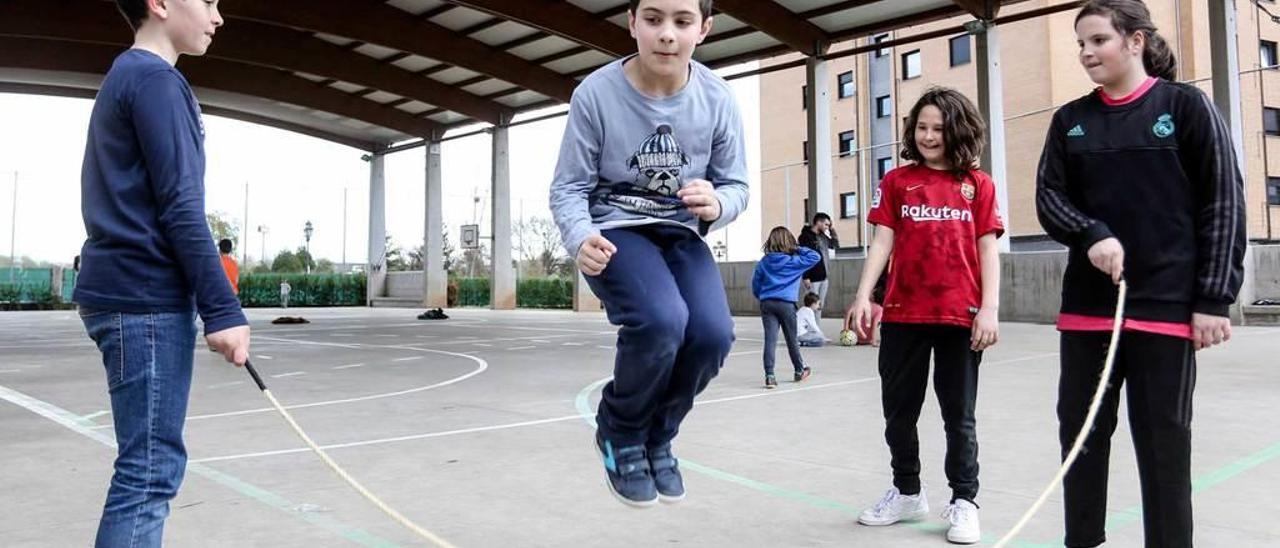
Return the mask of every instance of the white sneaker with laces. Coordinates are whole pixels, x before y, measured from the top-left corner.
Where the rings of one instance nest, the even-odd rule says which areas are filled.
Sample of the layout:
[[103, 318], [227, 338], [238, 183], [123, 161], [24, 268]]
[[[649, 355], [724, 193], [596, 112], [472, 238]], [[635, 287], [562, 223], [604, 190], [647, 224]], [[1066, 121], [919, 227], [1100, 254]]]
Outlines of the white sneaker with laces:
[[973, 544], [979, 542], [981, 536], [977, 506], [971, 502], [963, 499], [959, 499], [949, 505], [941, 516], [948, 520], [950, 524], [946, 537], [949, 542], [960, 544]]
[[859, 523], [870, 526], [886, 526], [902, 521], [906, 521], [918, 519], [927, 515], [929, 511], [927, 499], [923, 487], [920, 493], [913, 495], [904, 495], [895, 487], [888, 490], [879, 502], [872, 507], [862, 512], [858, 519]]

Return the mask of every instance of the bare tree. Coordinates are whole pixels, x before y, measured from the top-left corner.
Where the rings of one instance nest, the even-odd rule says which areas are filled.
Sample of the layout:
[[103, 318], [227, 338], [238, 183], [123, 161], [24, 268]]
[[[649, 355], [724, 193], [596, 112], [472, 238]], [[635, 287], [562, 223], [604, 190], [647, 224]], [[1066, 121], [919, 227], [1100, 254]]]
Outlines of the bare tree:
[[548, 217], [534, 217], [529, 219], [515, 223], [513, 227], [513, 246], [522, 265], [526, 265], [535, 275], [547, 277], [560, 275], [563, 271], [563, 265], [569, 261], [567, 255], [563, 250], [559, 230]]

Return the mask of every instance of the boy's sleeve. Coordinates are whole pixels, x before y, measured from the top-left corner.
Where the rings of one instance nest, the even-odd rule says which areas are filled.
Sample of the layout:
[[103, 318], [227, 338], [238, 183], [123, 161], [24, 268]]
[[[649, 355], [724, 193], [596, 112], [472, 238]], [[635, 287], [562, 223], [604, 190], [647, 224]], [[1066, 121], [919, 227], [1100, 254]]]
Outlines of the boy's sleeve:
[[999, 207], [996, 195], [995, 183], [986, 173], [979, 171], [975, 173], [977, 185], [975, 190], [976, 194], [974, 205], [976, 236], [981, 237], [994, 232], [997, 238], [1003, 235], [1005, 231], [999, 212]]
[[603, 129], [591, 96], [580, 87], [573, 95], [555, 171], [550, 188], [550, 206], [553, 217], [560, 231], [563, 244], [571, 259], [576, 259], [580, 247], [588, 237], [600, 233], [592, 226], [588, 197], [596, 185]]
[[1072, 203], [1067, 193], [1066, 160], [1066, 130], [1062, 121], [1064, 110], [1059, 110], [1052, 119], [1037, 171], [1036, 189], [1037, 218], [1050, 237], [1066, 246], [1077, 246], [1082, 250], [1086, 250], [1097, 242], [1114, 236], [1108, 226], [1102, 221], [1088, 217]]
[[748, 206], [749, 193], [743, 123], [736, 101], [726, 86], [726, 93], [713, 132], [713, 138], [707, 173], [707, 178], [713, 185], [721, 207], [721, 215], [714, 222], [699, 222], [700, 234], [705, 235], [711, 231], [726, 227]]
[[176, 259], [196, 297], [197, 310], [204, 322], [206, 335], [248, 323], [227, 279], [205, 217], [202, 138], [198, 113], [187, 86], [177, 75], [170, 72], [157, 72], [140, 82], [130, 108], [131, 115], [157, 207], [159, 228], [173, 250]]
[[893, 183], [896, 178], [892, 170], [879, 183], [872, 197], [871, 210], [867, 218], [868, 223], [881, 226], [885, 226], [895, 231], [898, 231], [898, 211], [896, 205], [896, 197]]
[[1179, 128], [1181, 141], [1179, 147], [1195, 194], [1197, 245], [1197, 267], [1195, 312], [1227, 317], [1229, 305], [1236, 301], [1243, 279], [1243, 263], [1246, 246], [1245, 208], [1243, 197], [1243, 183], [1236, 159], [1232, 138], [1218, 111], [1203, 92], [1196, 91], [1185, 98], [1184, 118], [1187, 122], [1186, 132]]

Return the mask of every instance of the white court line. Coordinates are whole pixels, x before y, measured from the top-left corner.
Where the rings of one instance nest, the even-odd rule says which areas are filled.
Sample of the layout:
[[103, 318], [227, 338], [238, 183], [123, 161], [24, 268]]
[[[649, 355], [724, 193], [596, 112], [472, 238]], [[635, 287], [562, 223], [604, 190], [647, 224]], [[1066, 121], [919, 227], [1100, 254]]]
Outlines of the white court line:
[[107, 410], [101, 410], [99, 411], [85, 415], [81, 418], [85, 420], [90, 421], [95, 418], [101, 416], [106, 415], [112, 413]]
[[511, 351], [515, 351], [533, 349], [537, 347], [535, 346], [522, 346], [520, 347], [516, 347], [508, 348], [507, 350]]
[[18, 369], [6, 369], [4, 370], [0, 370], [0, 373], [15, 373], [21, 371]]
[[596, 348], [608, 350], [613, 350], [616, 348], [613, 346], [609, 346], [597, 345]]
[[[541, 425], [582, 419], [582, 415], [574, 414], [565, 416], [503, 424], [368, 440], [319, 446], [324, 450], [329, 450], [418, 440]], [[695, 406], [723, 403], [778, 396], [789, 394], [879, 381], [879, 376], [818, 384], [810, 384], [793, 388], [781, 388], [774, 390], [762, 390], [747, 394], [699, 401], [695, 401]], [[308, 452], [309, 448], [299, 448], [192, 459], [190, 462], [199, 463], [234, 460]], [[1025, 361], [1058, 355], [1056, 353], [1048, 353], [991, 362], [984, 365], [993, 365]]]
[[484, 343], [473, 343], [474, 346], [483, 347], [492, 347], [495, 345]]
[[263, 360], [271, 360], [275, 359], [271, 356], [265, 355], [259, 355], [255, 356], [255, 358]]
[[396, 362], [400, 362], [413, 361], [420, 360], [424, 358], [423, 356], [413, 356], [411, 357], [398, 358], [391, 361]]
[[563, 345], [561, 346], [583, 346], [583, 343], [575, 342], [566, 342], [561, 344]]
[[[464, 354], [432, 349], [419, 348], [408, 346], [392, 346], [366, 345], [367, 347], [412, 350], [423, 352], [462, 357], [471, 360], [477, 364], [476, 368], [469, 372], [453, 378], [437, 383], [394, 392], [375, 394], [359, 397], [323, 401], [285, 406], [289, 410], [342, 404], [374, 400], [421, 392], [454, 384], [462, 381], [484, 372], [489, 366], [487, 362], [480, 358]], [[188, 421], [222, 417], [271, 412], [275, 410], [273, 407], [212, 414], [189, 416]], [[351, 348], [352, 345], [267, 337], [258, 337], [259, 340], [270, 340], [280, 342], [291, 342], [302, 345]]]
[[306, 374], [306, 372], [302, 372], [292, 372], [279, 374], [275, 375], [271, 375], [271, 378], [280, 378], [304, 375]]
[[532, 342], [542, 344], [550, 344], [551, 342], [552, 341], [541, 339], [529, 339], [531, 343]]
[[215, 389], [222, 388], [244, 384], [245, 381], [235, 381], [231, 382], [227, 382], [218, 384], [211, 385], [206, 388], [210, 389]]
[[365, 363], [355, 363], [357, 364], [352, 364], [340, 366], [333, 367], [332, 369], [338, 370], [345, 369], [362, 367], [366, 365]]
[[[411, 435], [319, 446], [324, 450], [340, 449], [443, 437], [556, 423], [583, 419], [580, 414], [520, 422]], [[763, 397], [772, 397], [784, 394], [863, 383], [879, 379], [879, 377], [869, 377], [858, 379], [822, 384], [809, 385], [798, 388], [789, 388], [695, 402], [694, 406], [728, 402]], [[310, 451], [310, 448], [299, 448], [193, 459], [189, 462], [202, 463], [291, 454]]]

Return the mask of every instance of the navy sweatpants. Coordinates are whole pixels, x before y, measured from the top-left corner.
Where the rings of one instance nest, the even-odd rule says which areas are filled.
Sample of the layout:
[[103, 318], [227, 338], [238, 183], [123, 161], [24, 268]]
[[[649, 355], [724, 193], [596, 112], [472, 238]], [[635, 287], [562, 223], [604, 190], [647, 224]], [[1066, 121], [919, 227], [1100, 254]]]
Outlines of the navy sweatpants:
[[602, 231], [602, 235], [618, 248], [606, 268], [599, 276], [586, 276], [590, 288], [603, 301], [609, 321], [619, 327], [613, 380], [604, 388], [597, 416], [597, 425], [603, 437], [618, 446], [645, 444], [654, 447], [673, 440], [694, 399], [718, 373], [734, 342], [733, 325], [720, 273], [705, 242], [688, 228], [669, 225], [649, 225]]

